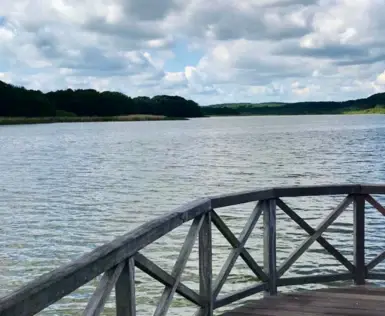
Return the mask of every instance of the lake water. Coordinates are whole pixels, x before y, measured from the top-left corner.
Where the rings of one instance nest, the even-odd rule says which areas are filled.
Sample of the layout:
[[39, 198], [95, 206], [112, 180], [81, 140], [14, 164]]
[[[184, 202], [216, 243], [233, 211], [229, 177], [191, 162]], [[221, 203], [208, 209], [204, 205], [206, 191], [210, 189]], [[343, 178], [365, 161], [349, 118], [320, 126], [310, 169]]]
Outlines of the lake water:
[[[75, 258], [153, 218], [197, 197], [272, 186], [344, 183], [385, 183], [385, 116], [290, 116], [284, 117], [254, 117], [194, 119], [187, 121], [91, 123], [9, 126], [0, 126], [0, 216], [2, 223], [0, 230], [0, 296], [4, 295], [41, 274]], [[142, 251], [167, 271], [171, 270], [188, 227], [185, 225]], [[314, 273], [331, 273], [345, 270], [314, 244], [286, 274], [303, 275]], [[313, 225], [319, 223], [343, 197], [316, 197], [285, 200]], [[307, 235], [278, 211], [278, 263], [285, 259]], [[327, 232], [324, 236], [350, 259], [352, 258], [352, 214], [347, 210]], [[40, 315], [79, 315], [96, 284], [95, 280], [46, 310]], [[385, 249], [384, 220], [378, 212], [368, 208], [367, 225], [367, 255], [369, 259]], [[138, 315], [151, 315], [162, 288], [138, 271], [137, 277]], [[239, 259], [220, 295], [240, 289], [256, 282], [246, 265]], [[236, 232], [240, 232], [255, 204], [249, 204], [219, 210], [225, 221]], [[214, 230], [214, 272], [219, 271], [231, 248]], [[258, 223], [247, 245], [257, 262], [262, 263], [261, 223]], [[197, 253], [194, 249], [182, 280], [193, 288], [197, 288]], [[177, 297], [170, 315], [190, 315], [193, 308], [181, 298]], [[105, 315], [113, 315], [113, 299], [106, 306]]]

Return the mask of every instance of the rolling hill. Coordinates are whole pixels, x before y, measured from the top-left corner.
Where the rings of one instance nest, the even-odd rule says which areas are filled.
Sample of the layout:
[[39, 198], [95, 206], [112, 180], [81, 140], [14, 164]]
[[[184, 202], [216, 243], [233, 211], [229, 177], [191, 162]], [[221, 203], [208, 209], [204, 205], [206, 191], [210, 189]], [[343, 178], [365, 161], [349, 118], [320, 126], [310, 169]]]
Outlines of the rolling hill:
[[385, 113], [385, 93], [378, 93], [365, 98], [340, 102], [332, 101], [313, 101], [307, 102], [285, 103], [276, 102], [264, 103], [232, 103], [216, 104], [202, 107], [202, 110], [205, 115], [293, 115], [316, 114], [337, 114], [360, 113]]

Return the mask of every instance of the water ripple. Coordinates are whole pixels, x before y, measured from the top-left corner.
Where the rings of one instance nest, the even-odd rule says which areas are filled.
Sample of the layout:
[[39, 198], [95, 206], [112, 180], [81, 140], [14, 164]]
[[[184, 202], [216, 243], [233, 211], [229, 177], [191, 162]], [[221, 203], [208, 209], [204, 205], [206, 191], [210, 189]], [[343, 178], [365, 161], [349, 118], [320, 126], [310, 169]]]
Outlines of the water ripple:
[[[5, 295], [35, 277], [75, 258], [153, 218], [197, 197], [270, 186], [327, 184], [332, 183], [385, 182], [385, 165], [382, 154], [385, 150], [385, 118], [381, 116], [308, 116], [304, 117], [259, 117], [196, 119], [188, 121], [160, 122], [61, 124], [0, 127], [0, 175], [2, 182], [0, 190], [0, 214], [2, 221], [0, 232], [0, 295]], [[317, 244], [313, 245], [287, 272], [287, 276], [333, 273], [346, 270]], [[145, 249], [144, 253], [167, 271], [171, 271], [188, 228], [185, 224]], [[315, 228], [344, 197], [315, 197], [311, 198], [289, 198], [284, 201]], [[282, 263], [308, 235], [278, 210], [277, 255], [278, 264]], [[352, 261], [352, 213], [350, 208], [324, 234], [325, 238]], [[42, 315], [78, 315], [98, 282], [94, 280], [40, 314]], [[385, 240], [381, 233], [385, 220], [379, 212], [368, 207], [366, 226], [367, 261], [385, 249]], [[138, 312], [142, 315], [151, 315], [163, 287], [138, 271], [137, 278]], [[238, 259], [220, 295], [235, 291], [255, 283], [256, 278], [243, 261]], [[255, 204], [248, 204], [217, 210], [235, 234], [239, 234]], [[218, 274], [232, 248], [215, 228], [213, 232], [214, 275]], [[181, 280], [194, 289], [198, 289], [198, 252], [195, 246]], [[258, 263], [262, 265], [262, 226], [259, 222], [245, 246]], [[190, 315], [194, 309], [179, 296], [173, 305], [173, 314]], [[107, 303], [105, 315], [115, 315], [112, 297]], [[317, 288], [325, 285], [305, 285], [294, 289]], [[385, 264], [378, 266], [378, 271], [383, 271]]]

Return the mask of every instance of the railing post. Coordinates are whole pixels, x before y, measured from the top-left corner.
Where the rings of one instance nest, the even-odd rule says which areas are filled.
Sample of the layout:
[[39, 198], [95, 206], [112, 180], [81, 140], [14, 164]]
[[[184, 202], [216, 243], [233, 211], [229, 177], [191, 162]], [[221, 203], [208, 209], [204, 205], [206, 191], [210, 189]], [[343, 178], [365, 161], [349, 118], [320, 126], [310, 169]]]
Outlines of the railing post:
[[264, 270], [269, 278], [267, 284], [267, 290], [264, 295], [277, 295], [277, 280], [276, 257], [276, 199], [271, 199], [263, 201], [264, 223]]
[[353, 211], [354, 221], [354, 264], [355, 266], [354, 281], [356, 285], [361, 285], [365, 284], [366, 273], [365, 258], [365, 196], [358, 194], [354, 196], [354, 207]]
[[213, 302], [212, 279], [212, 231], [211, 212], [206, 214], [199, 233], [199, 266], [200, 288], [200, 294], [204, 301], [204, 306], [200, 310], [198, 314], [200, 316], [213, 316]]
[[115, 286], [116, 314], [118, 316], [136, 316], [135, 291], [135, 264], [134, 257], [130, 257], [132, 258], [127, 259], [127, 262]]

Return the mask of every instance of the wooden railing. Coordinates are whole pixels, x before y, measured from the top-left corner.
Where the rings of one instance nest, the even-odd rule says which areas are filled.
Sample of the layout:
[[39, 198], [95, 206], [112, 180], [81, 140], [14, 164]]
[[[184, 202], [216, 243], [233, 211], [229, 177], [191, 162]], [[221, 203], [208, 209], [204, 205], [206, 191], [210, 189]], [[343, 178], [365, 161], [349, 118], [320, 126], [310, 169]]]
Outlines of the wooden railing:
[[[42, 276], [0, 300], [0, 316], [33, 315], [102, 274], [99, 284], [89, 301], [83, 315], [100, 315], [111, 292], [115, 287], [116, 316], [136, 316], [135, 283], [134, 267], [138, 268], [163, 285], [164, 289], [154, 314], [157, 316], [166, 315], [176, 292], [198, 307], [197, 315], [208, 316], [213, 314], [213, 310], [260, 292], [270, 295], [276, 295], [278, 286], [285, 286], [348, 280], [354, 280], [355, 284], [364, 284], [366, 279], [385, 280], [385, 273], [373, 273], [372, 270], [385, 259], [385, 251], [369, 262], [365, 263], [365, 203], [367, 202], [385, 216], [385, 209], [371, 195], [385, 194], [385, 185], [336, 185], [330, 186], [295, 187], [266, 189], [201, 199], [185, 205], [162, 217], [147, 223], [119, 238], [94, 250], [71, 263]], [[315, 275], [296, 277], [284, 277], [285, 273], [311, 245], [317, 242], [346, 268], [346, 272], [324, 275]], [[188, 221], [192, 222], [172, 272], [168, 273], [144, 255], [141, 250], [161, 237]], [[286, 197], [315, 196], [321, 195], [345, 195], [344, 199], [317, 227], [313, 228], [281, 199]], [[291, 255], [278, 267], [276, 257], [276, 211], [277, 207], [285, 213], [309, 235]], [[349, 261], [346, 257], [326, 240], [322, 235], [347, 207], [353, 203], [354, 233], [353, 262]], [[219, 294], [236, 261], [240, 256], [259, 280], [253, 285], [237, 292], [220, 297]], [[250, 202], [258, 202], [239, 236], [237, 238], [215, 210], [224, 207], [241, 204]], [[212, 223], [217, 228], [233, 248], [216, 279], [212, 278]], [[181, 282], [181, 276], [196, 239], [199, 239], [199, 292], [195, 291]], [[264, 249], [263, 266], [259, 265], [254, 258], [244, 246], [260, 217], [263, 217], [264, 237]]]

